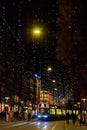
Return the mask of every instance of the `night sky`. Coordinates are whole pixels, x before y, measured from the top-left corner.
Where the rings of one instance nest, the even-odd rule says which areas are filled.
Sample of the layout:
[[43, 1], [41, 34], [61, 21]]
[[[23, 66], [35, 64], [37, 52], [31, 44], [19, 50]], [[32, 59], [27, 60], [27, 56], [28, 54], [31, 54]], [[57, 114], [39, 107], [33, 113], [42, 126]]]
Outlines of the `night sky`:
[[[13, 85], [15, 88], [14, 81], [19, 84], [21, 84], [17, 82], [22, 79], [20, 78], [19, 80], [18, 75], [19, 77], [23, 75], [23, 76], [30, 71], [32, 71], [32, 73], [36, 73], [40, 74], [40, 67], [42, 70], [42, 74], [45, 75], [47, 67], [50, 65], [51, 66], [57, 67], [61, 69], [60, 65], [56, 65], [57, 61], [53, 60], [57, 58], [55, 58], [55, 51], [57, 43], [55, 42], [55, 38], [53, 38], [53, 35], [55, 31], [56, 21], [56, 17], [57, 13], [55, 13], [57, 10], [56, 5], [54, 0], [50, 1], [46, 1], [38, 0], [36, 3], [35, 0], [27, 1], [29, 0], [22, 0], [16, 1], [18, 0], [10, 1], [12, 0], [5, 1], [1, 0], [0, 2], [1, 8], [1, 14], [0, 21], [2, 26], [0, 27], [2, 28], [0, 32], [1, 36], [1, 50], [2, 58], [1, 56], [2, 67], [1, 65], [2, 82], [0, 82], [4, 87]], [[37, 40], [32, 37], [31, 32], [32, 27], [38, 25], [42, 27], [44, 31], [43, 36], [39, 39]], [[7, 82], [7, 76], [9, 80]], [[33, 70], [31, 69], [36, 68]]]
[[[41, 48], [42, 49], [41, 56], [42, 54], [42, 58], [43, 56], [44, 58], [43, 53], [49, 53], [45, 55], [49, 55], [47, 56], [47, 60], [49, 60], [49, 61], [48, 65], [52, 63], [50, 62], [53, 62], [52, 64], [54, 64], [53, 60], [54, 61], [56, 60], [54, 60], [56, 56], [55, 57], [55, 52], [57, 44], [57, 43], [54, 37], [52, 36], [55, 34], [56, 26], [57, 26], [56, 23], [56, 18], [58, 13], [56, 5], [54, 1], [55, 0], [49, 1], [51, 0], [44, 1], [38, 0], [37, 2], [33, 1], [30, 1], [30, 3], [28, 3], [27, 8], [25, 10], [25, 21], [24, 21], [26, 29], [24, 27], [24, 38], [26, 42], [25, 45], [25, 47], [28, 53], [30, 52], [31, 54], [31, 50], [29, 50], [32, 45], [33, 37], [32, 39], [31, 33], [29, 29], [32, 29], [32, 27], [37, 25], [42, 27], [43, 31], [43, 33], [40, 39], [38, 39], [39, 43], [41, 44], [40, 47], [42, 47], [38, 49], [39, 52]], [[46, 50], [49, 52], [45, 52], [45, 49], [46, 45], [49, 50]], [[30, 32], [26, 32], [27, 29]], [[52, 15], [52, 11], [53, 9], [53, 13]], [[51, 6], [53, 6], [54, 4], [54, 7]], [[53, 5], [52, 4], [53, 2]]]

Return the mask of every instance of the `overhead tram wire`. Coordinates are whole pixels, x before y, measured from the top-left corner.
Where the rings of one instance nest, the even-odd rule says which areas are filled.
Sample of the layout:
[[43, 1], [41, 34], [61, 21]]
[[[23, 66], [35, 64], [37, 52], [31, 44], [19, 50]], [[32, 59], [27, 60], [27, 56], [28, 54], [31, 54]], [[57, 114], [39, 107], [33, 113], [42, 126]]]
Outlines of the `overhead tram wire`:
[[22, 45], [20, 41], [13, 31], [9, 24], [8, 24], [6, 20], [2, 15], [0, 12], [0, 17], [2, 18], [3, 22], [5, 22], [6, 25], [9, 30], [13, 36], [16, 40], [19, 45], [20, 45], [21, 49], [25, 52], [25, 50]]

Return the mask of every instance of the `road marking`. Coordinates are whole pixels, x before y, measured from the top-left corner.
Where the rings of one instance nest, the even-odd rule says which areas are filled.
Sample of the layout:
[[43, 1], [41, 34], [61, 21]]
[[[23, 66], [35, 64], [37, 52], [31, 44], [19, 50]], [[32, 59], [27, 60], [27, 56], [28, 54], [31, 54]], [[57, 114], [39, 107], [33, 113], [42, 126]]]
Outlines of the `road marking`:
[[42, 130], [45, 130], [46, 129], [48, 125], [44, 126]]
[[8, 126], [9, 127], [16, 127], [26, 125], [30, 124], [29, 125], [37, 123], [35, 122], [21, 122], [23, 123], [19, 123]]
[[54, 130], [56, 126], [56, 125], [51, 129]]
[[66, 120], [64, 121], [65, 123], [65, 130], [67, 130], [67, 127]]

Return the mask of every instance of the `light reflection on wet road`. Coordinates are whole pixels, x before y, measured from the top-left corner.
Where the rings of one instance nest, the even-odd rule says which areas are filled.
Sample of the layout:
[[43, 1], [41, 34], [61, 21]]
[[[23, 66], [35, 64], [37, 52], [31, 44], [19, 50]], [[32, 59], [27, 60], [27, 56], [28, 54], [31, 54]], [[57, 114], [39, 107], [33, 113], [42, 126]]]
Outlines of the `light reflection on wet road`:
[[30, 121], [25, 121], [27, 122], [13, 123], [8, 123], [10, 122], [3, 124], [1, 124], [0, 127], [1, 130], [25, 130], [23, 129], [30, 130], [59, 130], [57, 129], [61, 130], [64, 130], [65, 124], [63, 121], [57, 122], [59, 121], [47, 121], [49, 122], [43, 121], [32, 121], [34, 122]]
[[87, 130], [87, 126], [79, 126], [79, 124], [78, 123], [74, 125], [73, 125], [71, 121], [71, 123], [67, 125], [65, 121], [23, 121], [25, 122], [21, 122], [17, 123], [19, 122], [14, 122], [0, 123], [0, 130]]

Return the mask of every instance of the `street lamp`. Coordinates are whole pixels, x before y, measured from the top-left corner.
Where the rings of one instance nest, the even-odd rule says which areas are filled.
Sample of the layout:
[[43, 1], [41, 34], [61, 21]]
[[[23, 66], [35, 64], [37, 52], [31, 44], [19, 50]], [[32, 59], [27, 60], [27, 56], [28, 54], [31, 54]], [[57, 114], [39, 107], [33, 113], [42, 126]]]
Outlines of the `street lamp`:
[[9, 97], [5, 97], [6, 101], [7, 103], [10, 98], [11, 97]]
[[[33, 38], [32, 41], [33, 39], [32, 48], [33, 60], [32, 58], [33, 62], [32, 61], [33, 65], [33, 73], [39, 73], [37, 72], [36, 71], [35, 67], [38, 65], [36, 65], [37, 63], [38, 60], [39, 62], [39, 72], [40, 74], [38, 75], [41, 75], [41, 64], [40, 59], [41, 61], [41, 56], [38, 52], [38, 49], [41, 49], [38, 47], [42, 47], [40, 46], [39, 45], [39, 44], [41, 41], [42, 36], [43, 32], [42, 27], [38, 26], [34, 26], [31, 31], [32, 37]], [[36, 58], [37, 56], [38, 58], [39, 59]]]
[[32, 30], [32, 34], [34, 38], [38, 38], [39, 37], [42, 35], [42, 28], [40, 27], [34, 27]]
[[9, 97], [5, 97], [6, 102], [5, 107], [6, 105], [6, 121], [10, 120], [7, 118], [9, 118], [8, 115], [8, 100], [11, 98]]
[[[53, 106], [54, 104], [55, 99], [54, 101], [55, 98], [55, 85], [53, 85]], [[52, 83], [55, 84], [56, 82], [55, 78], [54, 80], [53, 78]]]
[[40, 30], [36, 29], [35, 31], [34, 29], [34, 34], [39, 35], [40, 34]]
[[39, 108], [40, 98], [41, 84], [41, 77], [39, 75], [35, 74], [34, 75], [35, 79], [36, 77], [36, 103], [38, 108], [38, 112], [39, 112]]
[[[34, 74], [34, 76], [36, 79], [36, 103], [38, 107], [38, 111], [39, 111], [39, 107], [40, 97], [41, 83], [41, 55], [40, 57], [39, 53], [37, 53], [39, 45], [37, 45], [41, 42], [41, 38], [43, 33], [42, 27], [38, 26], [34, 26], [32, 29], [33, 43], [33, 73], [39, 73], [39, 76], [38, 74]], [[39, 70], [38, 68], [39, 72], [36, 71], [37, 61], [36, 54], [39, 59], [38, 62], [39, 60], [39, 68], [38, 66]]]
[[87, 110], [86, 109], [86, 101], [87, 99], [85, 98], [80, 99], [82, 100], [83, 104], [83, 111]]
[[47, 71], [50, 72], [52, 71], [52, 67], [48, 66]]
[[[36, 77], [37, 90], [36, 88], [37, 101], [39, 104], [39, 93], [41, 92], [39, 92], [41, 88], [41, 76], [40, 76], [36, 74], [34, 74], [35, 79]], [[42, 28], [36, 26], [36, 28], [35, 26], [32, 30], [32, 33], [33, 37], [38, 39], [38, 36], [39, 38], [42, 34]], [[40, 73], [40, 75], [41, 75], [41, 74]]]
[[56, 83], [56, 79], [55, 81], [53, 78], [52, 83]]

